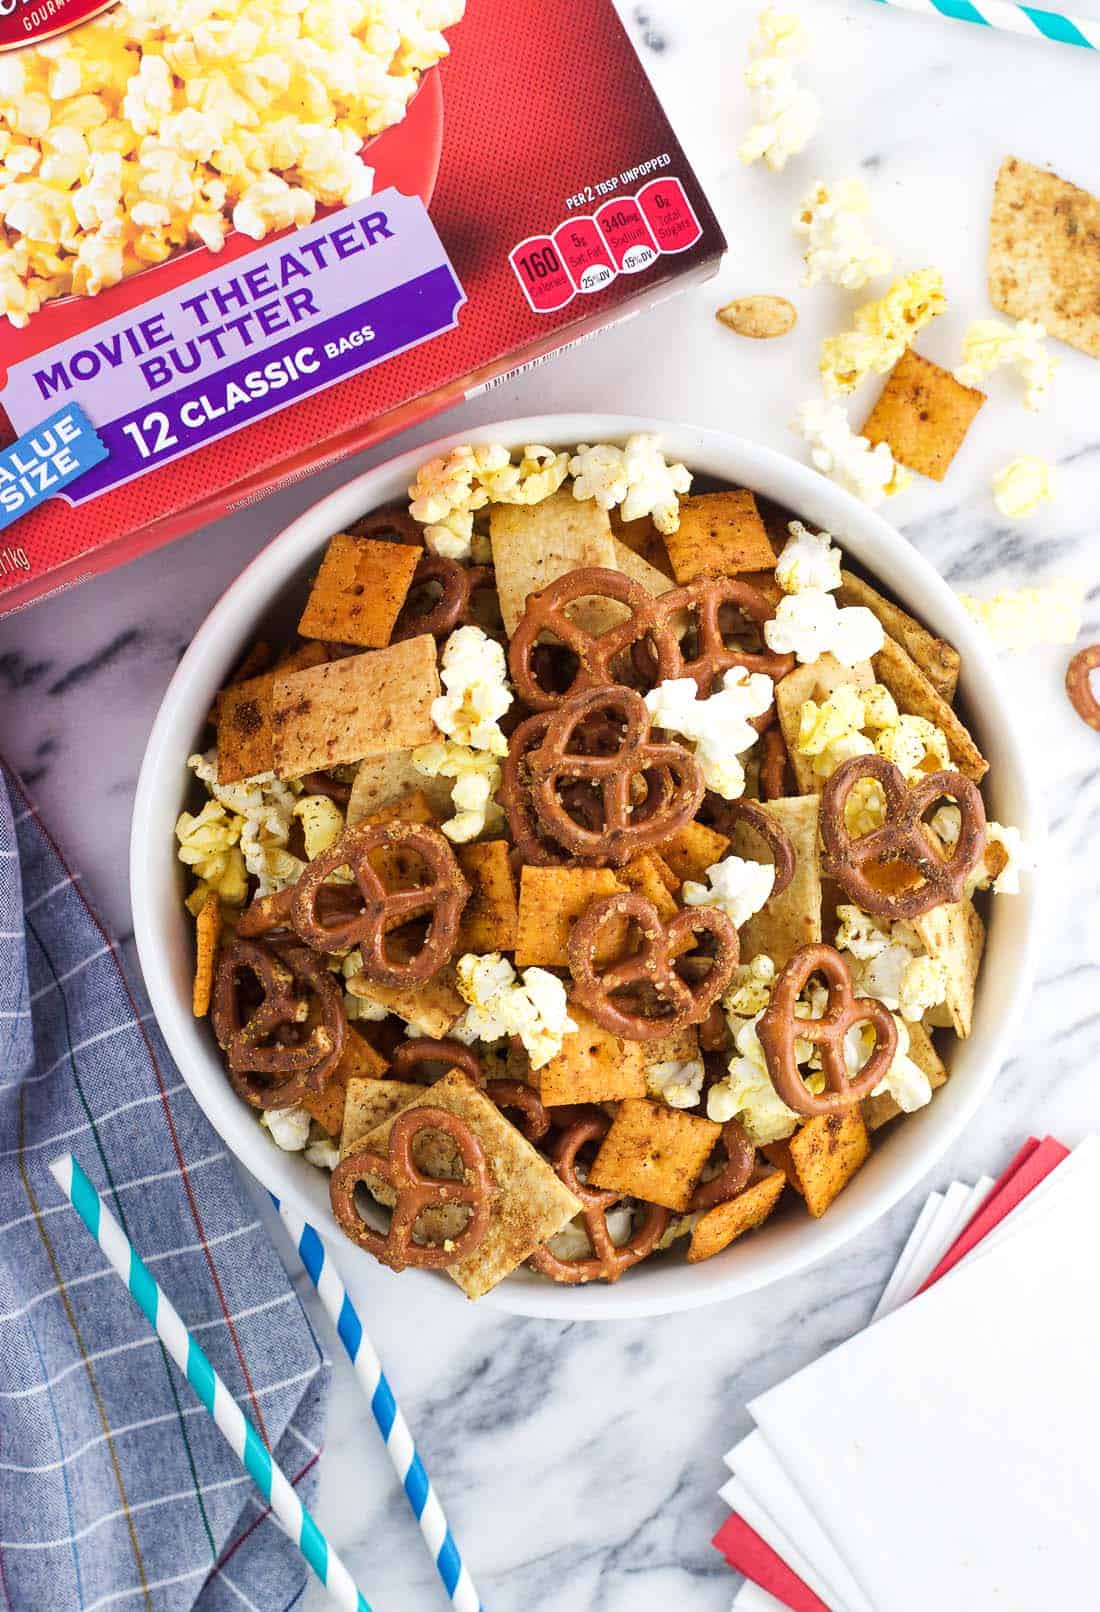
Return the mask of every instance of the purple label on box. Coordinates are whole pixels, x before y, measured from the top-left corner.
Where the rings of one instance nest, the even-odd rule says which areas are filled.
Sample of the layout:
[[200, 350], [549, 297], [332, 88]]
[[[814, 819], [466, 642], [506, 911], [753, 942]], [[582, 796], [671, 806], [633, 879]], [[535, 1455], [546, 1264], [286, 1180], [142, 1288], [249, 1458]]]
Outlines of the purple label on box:
[[257, 250], [13, 367], [1, 399], [16, 429], [25, 433], [64, 403], [79, 403], [108, 453], [66, 497], [76, 505], [455, 326], [465, 295], [421, 200], [389, 189]]

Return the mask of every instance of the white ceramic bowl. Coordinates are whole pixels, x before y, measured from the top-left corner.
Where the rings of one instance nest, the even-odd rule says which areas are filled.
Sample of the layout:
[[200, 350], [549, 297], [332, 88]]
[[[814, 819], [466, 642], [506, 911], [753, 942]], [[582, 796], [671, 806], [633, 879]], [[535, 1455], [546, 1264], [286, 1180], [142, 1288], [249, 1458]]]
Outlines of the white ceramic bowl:
[[[190, 1008], [193, 961], [193, 926], [183, 907], [184, 874], [174, 855], [173, 827], [190, 785], [185, 759], [197, 747], [213, 694], [282, 598], [292, 603], [329, 537], [362, 513], [403, 496], [419, 464], [465, 439], [458, 436], [415, 450], [359, 476], [300, 516], [256, 557], [207, 617], [170, 683], [150, 735], [135, 799], [131, 853], [132, 896], [137, 944], [152, 1004], [173, 1055], [204, 1112], [240, 1160], [263, 1184], [306, 1216], [336, 1247], [342, 1263], [369, 1258], [343, 1239], [330, 1211], [326, 1174], [276, 1147], [229, 1085], [207, 1023], [193, 1019]], [[882, 1134], [869, 1162], [821, 1220], [812, 1220], [791, 1205], [787, 1213], [707, 1262], [688, 1266], [679, 1255], [647, 1261], [614, 1286], [559, 1287], [521, 1271], [501, 1284], [483, 1302], [517, 1314], [586, 1320], [656, 1315], [728, 1299], [802, 1270], [854, 1239], [899, 1200], [932, 1167], [990, 1094], [1026, 1000], [1037, 933], [1034, 881], [1027, 880], [1023, 894], [995, 902], [971, 1039], [951, 1049], [951, 1078], [928, 1107]], [[1044, 827], [991, 654], [949, 587], [891, 525], [815, 472], [774, 452], [722, 433], [647, 419], [576, 414], [507, 421], [480, 429], [477, 440], [570, 446], [582, 441], [620, 441], [636, 430], [658, 430], [666, 453], [698, 472], [750, 487], [830, 532], [923, 621], [957, 646], [962, 655], [961, 701], [991, 767], [986, 790], [992, 816], [1019, 827], [1032, 846], [1039, 846]], [[400, 1281], [433, 1282], [441, 1299], [460, 1292], [444, 1275], [408, 1272]]]

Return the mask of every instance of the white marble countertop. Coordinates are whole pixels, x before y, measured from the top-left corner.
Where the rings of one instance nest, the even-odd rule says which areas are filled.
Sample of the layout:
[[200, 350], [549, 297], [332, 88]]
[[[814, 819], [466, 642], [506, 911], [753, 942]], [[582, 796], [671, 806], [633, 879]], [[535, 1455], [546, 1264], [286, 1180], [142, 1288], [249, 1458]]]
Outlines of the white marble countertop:
[[[745, 1401], [864, 1324], [924, 1192], [953, 1178], [998, 1170], [1029, 1130], [1075, 1140], [1096, 1122], [1094, 1067], [1100, 1044], [1100, 862], [1087, 832], [1100, 804], [1100, 741], [1073, 718], [1060, 690], [1066, 652], [1050, 649], [1005, 662], [1004, 672], [1043, 767], [1052, 829], [1050, 931], [1023, 1037], [980, 1118], [920, 1188], [843, 1257], [739, 1302], [678, 1318], [600, 1326], [523, 1321], [437, 1303], [420, 1287], [398, 1308], [368, 1275], [355, 1290], [492, 1612], [725, 1612], [737, 1583], [708, 1542], [723, 1517], [721, 1453], [748, 1429]], [[935, 263], [946, 277], [953, 309], [920, 341], [923, 352], [952, 364], [965, 323], [989, 312], [984, 286], [986, 223], [996, 165], [1010, 151], [1097, 189], [1098, 62], [1086, 53], [894, 12], [864, 0], [800, 0], [816, 41], [803, 75], [826, 105], [814, 147], [780, 176], [740, 166], [735, 151], [750, 110], [739, 77], [755, 7], [700, 0], [619, 0], [623, 15], [716, 206], [731, 243], [720, 277], [403, 440], [400, 445], [500, 417], [559, 409], [628, 409], [718, 426], [797, 452], [786, 425], [797, 402], [814, 394], [817, 340], [849, 311], [849, 298], [824, 288], [802, 293], [790, 216], [810, 181], [861, 173], [873, 187], [877, 237], [893, 247], [899, 268]], [[108, 576], [0, 623], [0, 739], [117, 934], [130, 935], [126, 859], [133, 789], [151, 718], [181, 651], [219, 593], [269, 536], [360, 464], [334, 470]], [[1067, 348], [1048, 413], [1028, 415], [1003, 377], [943, 486], [917, 479], [889, 512], [952, 584], [973, 591], [1072, 574], [1088, 584], [1091, 638], [1100, 636], [1096, 535], [1100, 369]], [[431, 1609], [446, 1605], [349, 1372], [338, 1356], [318, 1515], [378, 1608]], [[1058, 500], [1018, 527], [997, 516], [988, 491], [991, 471], [1026, 449], [1059, 462]], [[747, 344], [714, 323], [717, 303], [751, 290], [784, 293], [799, 305], [799, 328], [781, 344]]]

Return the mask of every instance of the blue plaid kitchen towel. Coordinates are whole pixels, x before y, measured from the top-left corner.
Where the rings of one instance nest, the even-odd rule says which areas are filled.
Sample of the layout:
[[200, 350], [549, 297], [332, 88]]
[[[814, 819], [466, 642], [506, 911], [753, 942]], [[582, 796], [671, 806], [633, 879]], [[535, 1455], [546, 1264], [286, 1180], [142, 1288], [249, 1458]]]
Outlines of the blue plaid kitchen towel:
[[12, 773], [0, 763], [0, 1612], [52, 1612], [147, 1609], [157, 1612], [283, 1612], [303, 1597], [308, 1571], [49, 1175], [48, 1161], [71, 1148], [309, 1505], [316, 1474], [330, 1370], [319, 1341], [221, 1145], [170, 1060], [151, 1017], [137, 1008], [111, 942]]

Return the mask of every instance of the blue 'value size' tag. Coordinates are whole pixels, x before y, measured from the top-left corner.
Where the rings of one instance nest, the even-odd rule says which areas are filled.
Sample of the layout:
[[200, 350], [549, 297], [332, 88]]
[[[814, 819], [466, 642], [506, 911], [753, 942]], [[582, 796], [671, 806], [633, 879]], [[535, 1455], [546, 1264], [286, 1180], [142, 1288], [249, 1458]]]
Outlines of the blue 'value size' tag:
[[0, 452], [0, 530], [4, 529], [39, 504], [57, 493], [105, 458], [108, 452], [80, 406], [70, 402]]

